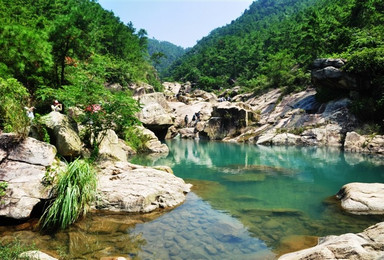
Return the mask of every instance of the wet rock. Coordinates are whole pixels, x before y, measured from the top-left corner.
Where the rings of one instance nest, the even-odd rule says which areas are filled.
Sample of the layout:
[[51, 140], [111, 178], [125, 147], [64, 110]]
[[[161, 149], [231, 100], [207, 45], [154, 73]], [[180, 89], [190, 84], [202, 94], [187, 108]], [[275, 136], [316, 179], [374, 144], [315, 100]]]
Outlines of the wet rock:
[[299, 251], [283, 255], [278, 260], [285, 260], [324, 259], [360, 259], [364, 260], [377, 259], [382, 259], [384, 256], [383, 246], [384, 242], [384, 221], [368, 228], [361, 233], [355, 234], [350, 233], [337, 236], [329, 236], [320, 238], [317, 246]]
[[380, 183], [350, 183], [343, 186], [337, 194], [336, 196], [341, 200], [341, 204], [342, 208], [351, 213], [358, 214], [384, 214], [384, 203], [383, 205], [384, 197], [384, 184]]
[[101, 200], [96, 207], [105, 210], [121, 212], [149, 212], [159, 208], [165, 208], [177, 206], [185, 200], [185, 194], [190, 191], [191, 185], [187, 184], [181, 179], [169, 173], [151, 168], [128, 163], [119, 162], [102, 168], [99, 178], [99, 190], [101, 194]]

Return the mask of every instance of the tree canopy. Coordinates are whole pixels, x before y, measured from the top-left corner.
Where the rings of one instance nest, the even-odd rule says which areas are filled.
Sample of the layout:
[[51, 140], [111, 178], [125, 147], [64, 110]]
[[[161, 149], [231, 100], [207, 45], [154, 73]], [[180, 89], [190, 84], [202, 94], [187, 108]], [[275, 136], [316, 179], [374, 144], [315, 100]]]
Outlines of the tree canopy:
[[174, 79], [196, 82], [199, 87], [207, 90], [230, 86], [236, 84], [255, 90], [287, 86], [293, 89], [307, 84], [309, 79], [308, 72], [314, 59], [321, 57], [339, 57], [347, 59], [367, 49], [372, 50], [383, 47], [384, 24], [384, 0], [342, 0], [338, 1], [324, 0], [259, 0], [254, 2], [244, 14], [236, 20], [226, 26], [214, 30], [172, 65], [170, 70]]

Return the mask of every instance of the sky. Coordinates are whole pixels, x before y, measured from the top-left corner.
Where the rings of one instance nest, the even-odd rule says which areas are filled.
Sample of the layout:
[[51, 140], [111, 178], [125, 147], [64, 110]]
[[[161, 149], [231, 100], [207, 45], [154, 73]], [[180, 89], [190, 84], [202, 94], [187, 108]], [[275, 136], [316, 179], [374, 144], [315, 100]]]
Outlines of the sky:
[[98, 0], [99, 4], [106, 10], [111, 11], [125, 23], [132, 22], [134, 27], [138, 30], [143, 29], [147, 31], [149, 38], [154, 38], [161, 41], [167, 41], [185, 48], [194, 46], [198, 40], [209, 34], [214, 29], [230, 23], [241, 15], [251, 4], [254, 0]]

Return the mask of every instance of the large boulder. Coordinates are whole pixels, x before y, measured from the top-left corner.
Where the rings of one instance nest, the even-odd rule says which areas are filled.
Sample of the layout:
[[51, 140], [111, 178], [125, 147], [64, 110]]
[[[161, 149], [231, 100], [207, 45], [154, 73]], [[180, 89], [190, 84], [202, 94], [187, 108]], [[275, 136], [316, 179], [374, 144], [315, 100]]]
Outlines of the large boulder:
[[58, 112], [53, 111], [48, 114], [42, 117], [42, 121], [47, 128], [51, 138], [51, 142], [55, 145], [59, 154], [63, 156], [76, 156], [80, 155], [82, 148], [82, 143], [80, 138], [78, 134], [77, 127], [75, 122], [71, 121], [71, 119], [65, 115]]
[[[10, 134], [0, 135], [0, 154], [2, 158], [0, 161], [0, 182], [6, 182], [8, 185], [5, 196], [1, 198], [0, 209], [0, 217], [19, 219], [24, 219], [29, 217], [34, 207], [43, 200], [50, 199], [50, 190], [44, 186], [42, 182], [48, 167], [53, 164], [56, 153], [56, 148], [52, 145], [36, 140], [32, 138], [28, 138], [18, 144], [13, 142], [15, 136]], [[13, 144], [8, 147], [7, 144]]]
[[144, 124], [144, 126], [154, 132], [158, 138], [164, 140], [167, 133], [168, 128], [174, 124], [174, 119], [171, 113], [171, 108], [169, 107], [164, 95], [165, 94], [159, 93], [154, 93], [150, 94], [144, 95], [138, 100], [143, 107], [138, 116], [139, 120]]
[[368, 228], [361, 233], [355, 234], [350, 233], [337, 236], [329, 236], [320, 238], [317, 246], [299, 251], [282, 255], [279, 260], [329, 259], [357, 259], [361, 260], [382, 259], [384, 258], [384, 221]]
[[142, 152], [149, 153], [168, 153], [169, 151], [169, 149], [167, 145], [163, 143], [161, 143], [155, 134], [150, 130], [146, 128], [142, 127], [137, 127], [138, 130], [141, 135], [143, 135], [146, 140], [144, 146], [145, 146], [144, 149], [146, 149]]
[[153, 87], [151, 85], [141, 82], [143, 83], [129, 85], [128, 87], [132, 92], [133, 97], [140, 97], [147, 94], [155, 92]]
[[345, 90], [356, 90], [361, 88], [361, 82], [353, 75], [345, 72], [341, 70], [346, 61], [341, 59], [327, 59], [316, 59], [313, 65], [314, 65], [311, 74], [312, 83], [313, 83], [315, 87], [320, 88], [340, 89]]
[[365, 135], [359, 135], [358, 133], [354, 132], [348, 132], [345, 139], [344, 146], [345, 151], [369, 153], [384, 154], [384, 136], [380, 135], [369, 136]]
[[118, 162], [114, 164], [103, 166], [100, 171], [99, 180], [99, 185], [98, 189], [101, 195], [101, 199], [98, 203], [97, 208], [104, 210], [119, 212], [150, 212], [158, 208], [167, 208], [177, 206], [185, 200], [185, 196], [190, 190], [191, 185], [185, 183], [182, 179], [175, 176], [167, 171], [155, 170], [157, 169], [122, 162]]
[[344, 185], [336, 195], [341, 201], [341, 205], [343, 209], [351, 213], [358, 214], [384, 214], [384, 184], [380, 183], [350, 183], [345, 185]]
[[119, 139], [117, 135], [113, 130], [109, 129], [108, 129], [105, 134], [101, 134], [99, 137], [100, 141], [99, 148], [99, 157], [103, 159], [110, 159], [122, 161], [127, 161], [130, 156], [136, 154], [136, 152], [130, 147], [126, 144], [124, 140]]
[[239, 135], [243, 129], [248, 126], [249, 122], [253, 122], [257, 121], [257, 117], [250, 106], [244, 103], [237, 103], [223, 102], [213, 108], [212, 116], [205, 126], [203, 131], [199, 136], [206, 136], [213, 140], [220, 140], [226, 137], [231, 136]]

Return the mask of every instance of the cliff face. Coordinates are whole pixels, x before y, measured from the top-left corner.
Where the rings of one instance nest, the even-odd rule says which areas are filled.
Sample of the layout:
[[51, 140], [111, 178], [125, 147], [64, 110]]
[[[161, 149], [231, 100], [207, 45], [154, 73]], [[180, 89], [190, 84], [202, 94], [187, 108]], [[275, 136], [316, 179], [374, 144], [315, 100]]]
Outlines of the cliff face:
[[[349, 151], [358, 151], [368, 153], [384, 153], [384, 147], [383, 136], [361, 136], [354, 132], [359, 127], [360, 123], [350, 109], [353, 97], [371, 88], [369, 81], [360, 78], [353, 74], [343, 71], [346, 61], [342, 59], [316, 59], [313, 64], [312, 77], [312, 87], [300, 92], [286, 95], [279, 89], [274, 89], [260, 96], [256, 96], [252, 93], [242, 94], [237, 94], [240, 87], [225, 91], [219, 97], [201, 90], [175, 91], [171, 83], [165, 83], [165, 95], [171, 108], [175, 123], [168, 131], [167, 138], [173, 138], [179, 134], [182, 138], [202, 138], [232, 142], [246, 142], [261, 145], [295, 145], [344, 147]], [[195, 113], [202, 115], [199, 119], [192, 119]], [[328, 101], [323, 101], [325, 94]]]

